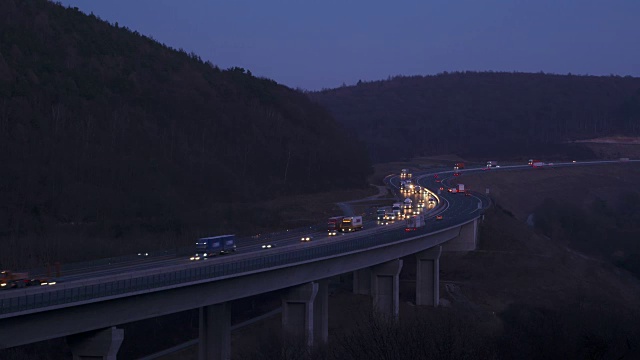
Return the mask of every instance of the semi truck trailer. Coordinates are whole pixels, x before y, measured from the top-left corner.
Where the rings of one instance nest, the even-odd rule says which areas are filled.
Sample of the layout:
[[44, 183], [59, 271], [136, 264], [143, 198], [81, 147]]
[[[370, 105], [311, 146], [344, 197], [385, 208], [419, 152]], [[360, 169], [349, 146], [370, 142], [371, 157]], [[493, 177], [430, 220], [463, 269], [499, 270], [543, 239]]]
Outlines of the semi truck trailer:
[[190, 260], [195, 261], [203, 259], [204, 260], [214, 256], [232, 253], [236, 251], [235, 235], [222, 235], [218, 236], [201, 238], [196, 242], [196, 252], [194, 256], [190, 257]]
[[346, 217], [342, 220], [341, 229], [339, 229], [343, 232], [351, 232], [355, 231], [360, 230], [364, 227], [363, 226], [362, 216], [354, 216], [350, 217]]
[[406, 221], [405, 231], [414, 231], [421, 227], [425, 226], [425, 222], [424, 215], [422, 214], [416, 214], [418, 215], [413, 215], [408, 217]]

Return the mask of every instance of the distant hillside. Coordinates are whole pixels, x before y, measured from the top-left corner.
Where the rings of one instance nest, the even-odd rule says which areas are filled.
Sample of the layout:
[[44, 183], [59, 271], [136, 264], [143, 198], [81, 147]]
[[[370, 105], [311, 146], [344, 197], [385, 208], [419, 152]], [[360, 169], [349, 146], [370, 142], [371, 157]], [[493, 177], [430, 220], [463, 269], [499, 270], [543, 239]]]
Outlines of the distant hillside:
[[351, 129], [356, 129], [359, 136], [367, 145], [373, 160], [377, 162], [404, 159], [419, 155], [455, 153], [465, 156], [539, 156], [569, 151], [585, 151], [575, 144], [569, 149], [562, 145], [564, 141], [620, 134], [631, 135], [640, 134], [640, 78], [624, 77], [605, 77], [519, 73], [465, 72], [461, 73], [447, 73], [434, 76], [395, 77], [385, 81], [361, 82], [357, 85], [311, 93], [312, 98], [329, 108], [339, 122]]
[[30, 233], [46, 234], [50, 225], [87, 223], [110, 224], [136, 219], [160, 226], [173, 226], [179, 214], [199, 212], [211, 204], [273, 198], [286, 193], [307, 193], [330, 189], [362, 187], [371, 168], [364, 147], [351, 139], [324, 108], [309, 100], [306, 95], [266, 79], [257, 78], [245, 69], [235, 68], [224, 71], [192, 54], [169, 48], [135, 32], [44, 0], [2, 0], [0, 4], [0, 160], [3, 174], [0, 178], [0, 236], [18, 236]]

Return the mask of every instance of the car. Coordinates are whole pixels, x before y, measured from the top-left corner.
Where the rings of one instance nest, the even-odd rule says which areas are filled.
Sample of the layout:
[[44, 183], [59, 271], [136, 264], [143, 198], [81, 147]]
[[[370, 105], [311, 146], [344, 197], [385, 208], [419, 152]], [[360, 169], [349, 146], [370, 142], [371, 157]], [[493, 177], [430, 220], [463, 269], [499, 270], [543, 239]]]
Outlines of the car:
[[436, 220], [442, 220], [443, 219], [443, 215], [437, 215], [436, 218]]
[[471, 196], [471, 194], [468, 190], [466, 191], [465, 191], [464, 195], [467, 196]]
[[262, 249], [270, 249], [276, 245], [272, 244], [263, 244], [262, 247]]
[[338, 231], [336, 230], [329, 230], [328, 233], [329, 236], [336, 236], [338, 233]]
[[441, 181], [441, 179], [436, 179], [436, 183], [440, 183]]
[[444, 187], [440, 187], [439, 190], [443, 191], [444, 189]]
[[313, 240], [313, 237], [310, 235], [306, 235], [308, 236], [303, 236], [301, 239], [302, 242], [308, 242]]
[[460, 173], [456, 172], [455, 171], [453, 175], [456, 176], [460, 176]]

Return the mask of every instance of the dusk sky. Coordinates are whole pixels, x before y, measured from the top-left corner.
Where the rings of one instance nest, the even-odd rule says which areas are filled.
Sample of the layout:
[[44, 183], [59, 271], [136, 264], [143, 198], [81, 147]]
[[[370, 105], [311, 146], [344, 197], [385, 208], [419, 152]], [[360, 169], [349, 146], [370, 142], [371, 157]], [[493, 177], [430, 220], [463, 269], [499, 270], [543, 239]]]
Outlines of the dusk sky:
[[288, 86], [316, 90], [354, 84], [359, 80], [368, 81], [384, 79], [396, 75], [426, 75], [456, 70], [539, 72], [573, 74], [640, 76], [640, 0], [483, 0], [362, 1], [246, 0], [134, 0], [62, 0], [63, 5], [75, 6], [87, 13], [93, 13], [103, 19], [137, 31], [169, 46], [197, 54], [222, 68], [237, 66], [247, 68], [256, 76], [268, 77]]

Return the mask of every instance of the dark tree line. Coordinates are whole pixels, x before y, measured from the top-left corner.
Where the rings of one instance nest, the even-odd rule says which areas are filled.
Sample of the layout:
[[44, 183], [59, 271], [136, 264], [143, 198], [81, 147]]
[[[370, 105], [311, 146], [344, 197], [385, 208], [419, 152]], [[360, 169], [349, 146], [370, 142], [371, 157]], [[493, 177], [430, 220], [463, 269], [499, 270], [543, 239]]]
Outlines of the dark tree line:
[[560, 149], [560, 145], [568, 141], [611, 135], [640, 135], [640, 78], [557, 75], [538, 73], [457, 72], [430, 76], [394, 77], [385, 81], [361, 82], [357, 85], [311, 93], [311, 97], [329, 108], [339, 122], [357, 131], [361, 139], [365, 142], [374, 161], [397, 160], [414, 156], [446, 153], [500, 155], [525, 155], [551, 153]]
[[363, 146], [350, 138], [323, 107], [310, 101], [307, 96], [268, 79], [254, 77], [250, 71], [238, 67], [222, 70], [195, 54], [173, 49], [123, 27], [114, 26], [94, 16], [44, 0], [8, 0], [0, 2], [0, 161], [2, 168], [0, 179], [0, 238], [47, 233], [51, 224], [122, 223], [138, 219], [161, 226], [174, 223], [185, 213], [205, 209], [211, 204], [274, 198], [286, 193], [307, 193], [331, 189], [363, 187], [371, 168]]

